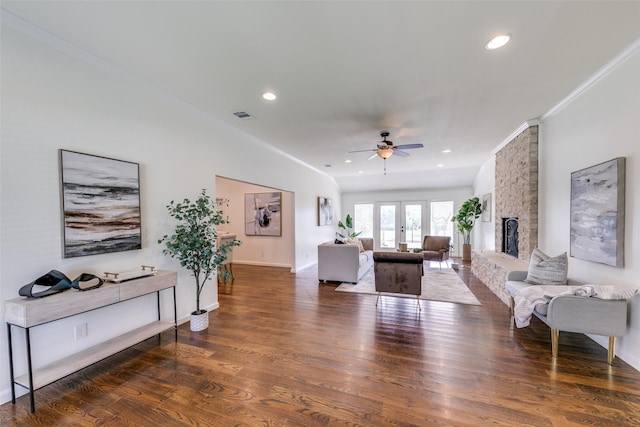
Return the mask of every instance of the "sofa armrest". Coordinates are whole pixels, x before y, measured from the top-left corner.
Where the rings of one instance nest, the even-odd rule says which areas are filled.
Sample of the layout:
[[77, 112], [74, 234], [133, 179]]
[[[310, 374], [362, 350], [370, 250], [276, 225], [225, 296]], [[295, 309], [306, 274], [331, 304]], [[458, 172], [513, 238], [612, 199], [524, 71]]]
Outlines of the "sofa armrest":
[[329, 242], [318, 245], [318, 280], [350, 282], [354, 283], [358, 281], [359, 257], [359, 249], [358, 245], [338, 244]]
[[619, 337], [626, 335], [627, 323], [627, 312], [628, 306], [626, 300], [609, 300], [571, 295], [560, 295], [550, 301], [546, 318], [546, 323], [553, 329], [561, 331]]
[[526, 279], [528, 272], [526, 271], [521, 271], [516, 270], [508, 272], [507, 279], [507, 281], [523, 281]]

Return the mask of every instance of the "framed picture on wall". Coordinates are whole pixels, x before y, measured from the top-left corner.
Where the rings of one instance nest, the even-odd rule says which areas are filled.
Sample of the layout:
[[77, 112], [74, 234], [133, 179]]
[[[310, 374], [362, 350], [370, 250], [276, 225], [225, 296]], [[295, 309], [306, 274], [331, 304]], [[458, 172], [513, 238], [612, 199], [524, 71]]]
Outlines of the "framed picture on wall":
[[269, 192], [265, 193], [245, 193], [245, 234], [248, 236], [281, 236], [282, 232], [281, 219], [282, 192]]
[[141, 224], [140, 201], [139, 165], [135, 163], [59, 149], [63, 228], [63, 257], [67, 258], [141, 249]]
[[325, 197], [318, 197], [318, 225], [320, 226], [333, 225], [333, 208], [332, 199]]
[[483, 222], [489, 222], [491, 221], [492, 207], [491, 197], [491, 193], [489, 193], [484, 195], [483, 194], [481, 203], [482, 211], [481, 218]]
[[572, 257], [618, 267], [624, 267], [625, 177], [625, 158], [621, 157], [571, 173], [570, 253]]

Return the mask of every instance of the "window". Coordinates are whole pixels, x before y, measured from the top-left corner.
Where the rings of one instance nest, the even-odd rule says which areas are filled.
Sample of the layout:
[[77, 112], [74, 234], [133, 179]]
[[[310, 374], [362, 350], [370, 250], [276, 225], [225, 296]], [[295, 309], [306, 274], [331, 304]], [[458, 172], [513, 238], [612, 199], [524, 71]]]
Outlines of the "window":
[[438, 201], [436, 202], [431, 202], [430, 231], [430, 235], [439, 236], [449, 236], [453, 238], [453, 228], [454, 224], [451, 220], [453, 216], [454, 202], [452, 201]]
[[373, 237], [373, 212], [374, 214], [373, 204], [355, 204], [354, 209], [354, 231], [362, 233], [358, 237]]

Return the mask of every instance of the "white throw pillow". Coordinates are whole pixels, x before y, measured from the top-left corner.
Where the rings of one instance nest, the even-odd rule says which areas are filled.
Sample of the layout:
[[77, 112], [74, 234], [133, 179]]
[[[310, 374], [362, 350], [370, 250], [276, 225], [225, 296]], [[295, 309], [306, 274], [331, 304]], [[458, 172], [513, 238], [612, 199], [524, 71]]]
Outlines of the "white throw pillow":
[[531, 255], [527, 278], [524, 280], [528, 283], [536, 285], [567, 285], [567, 280], [568, 259], [566, 252], [556, 257], [551, 257], [545, 254], [536, 247]]
[[357, 239], [358, 246], [359, 248], [359, 252], [363, 252], [365, 251], [362, 241], [359, 239]]

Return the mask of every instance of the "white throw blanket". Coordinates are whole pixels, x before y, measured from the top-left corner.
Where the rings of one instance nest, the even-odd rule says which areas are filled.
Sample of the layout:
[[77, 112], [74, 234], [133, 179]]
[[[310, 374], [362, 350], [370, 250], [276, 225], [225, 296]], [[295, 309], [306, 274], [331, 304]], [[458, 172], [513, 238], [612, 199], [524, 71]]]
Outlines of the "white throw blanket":
[[591, 284], [582, 286], [546, 285], [534, 285], [521, 290], [515, 298], [515, 304], [514, 315], [517, 328], [525, 327], [529, 325], [532, 314], [535, 308], [539, 304], [548, 304], [552, 298], [561, 295], [575, 295], [585, 297], [592, 297], [596, 298], [617, 300], [624, 299], [631, 299], [638, 291], [638, 289], [627, 287], [622, 287], [607, 285], [595, 285]]

